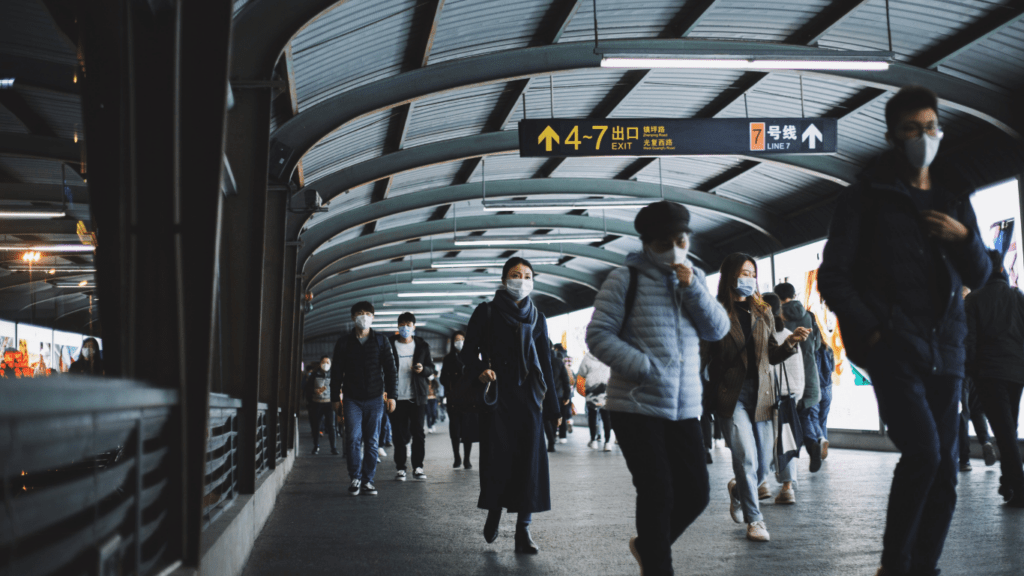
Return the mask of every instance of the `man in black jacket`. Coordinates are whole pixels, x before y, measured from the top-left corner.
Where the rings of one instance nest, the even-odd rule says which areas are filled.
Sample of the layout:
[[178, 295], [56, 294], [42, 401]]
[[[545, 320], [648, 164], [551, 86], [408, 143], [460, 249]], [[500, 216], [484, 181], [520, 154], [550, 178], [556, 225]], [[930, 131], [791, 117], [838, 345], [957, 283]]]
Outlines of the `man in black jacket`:
[[424, 469], [425, 447], [424, 421], [428, 394], [429, 379], [436, 374], [429, 347], [424, 339], [414, 336], [416, 320], [412, 312], [405, 312], [398, 316], [399, 335], [391, 337], [391, 344], [397, 364], [397, 378], [396, 407], [390, 416], [393, 430], [394, 448], [394, 459], [397, 467], [396, 480], [403, 481], [407, 478], [406, 466], [407, 456], [406, 445], [412, 440], [412, 454], [413, 476], [417, 479], [427, 479]]
[[938, 98], [924, 87], [906, 87], [891, 98], [886, 107], [887, 141], [894, 147], [870, 165], [860, 179], [839, 197], [818, 276], [820, 294], [838, 317], [849, 359], [870, 372], [881, 416], [892, 440], [902, 453], [891, 488], [879, 575], [937, 574], [937, 565], [955, 508], [957, 475], [958, 403], [964, 371], [967, 328], [960, 290], [964, 284], [975, 290], [987, 280], [991, 268], [968, 196], [974, 189], [956, 174], [947, 172], [948, 161], [929, 169], [943, 135], [938, 124]]
[[969, 295], [966, 300], [968, 333], [966, 344], [970, 370], [999, 447], [1002, 473], [999, 492], [1010, 506], [1024, 508], [1024, 475], [1017, 437], [1017, 429], [1022, 391], [1024, 387], [1024, 294], [1009, 285], [1002, 263], [1002, 256], [997, 252], [990, 252], [994, 270], [985, 286]]
[[[378, 459], [378, 435], [385, 402], [389, 412], [394, 411], [397, 380], [396, 367], [392, 349], [385, 336], [371, 329], [375, 309], [369, 301], [355, 303], [351, 310], [353, 322], [357, 325], [351, 332], [340, 337], [335, 346], [332, 365], [331, 398], [337, 410], [338, 402], [344, 401], [344, 413], [346, 424], [347, 464], [351, 482], [349, 491], [353, 496], [362, 493], [376, 495], [377, 489], [373, 483]], [[360, 459], [360, 446], [364, 451]]]

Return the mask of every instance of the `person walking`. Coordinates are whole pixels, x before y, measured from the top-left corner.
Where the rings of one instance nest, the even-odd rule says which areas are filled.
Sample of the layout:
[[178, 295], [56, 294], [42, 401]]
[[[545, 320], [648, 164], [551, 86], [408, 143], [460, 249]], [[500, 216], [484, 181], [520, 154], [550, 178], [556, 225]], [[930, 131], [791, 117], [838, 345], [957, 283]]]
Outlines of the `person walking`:
[[506, 262], [502, 271], [502, 288], [497, 290], [492, 301], [478, 305], [470, 319], [465, 344], [460, 356], [467, 370], [497, 395], [494, 409], [481, 415], [480, 494], [477, 507], [488, 511], [484, 529], [485, 540], [491, 544], [497, 538], [502, 509], [518, 513], [515, 537], [515, 552], [535, 554], [540, 551], [530, 535], [531, 514], [551, 510], [549, 469], [543, 429], [545, 420], [560, 423], [560, 406], [556, 390], [546, 320], [530, 298], [533, 287], [534, 268], [527, 260], [515, 256]]
[[633, 223], [644, 248], [627, 256], [627, 267], [613, 270], [602, 285], [595, 301], [595, 311], [585, 339], [592, 355], [610, 367], [606, 407], [636, 490], [636, 537], [630, 539], [629, 547], [643, 575], [673, 575], [671, 546], [704, 510], [709, 502], [710, 486], [699, 419], [702, 409], [699, 352], [700, 340], [717, 341], [728, 334], [729, 317], [709, 292], [704, 274], [688, 258], [690, 243], [689, 211], [678, 203], [660, 201], [640, 209]]
[[321, 431], [327, 435], [331, 448], [331, 454], [338, 455], [335, 432], [335, 412], [332, 406], [330, 386], [331, 360], [330, 356], [323, 356], [318, 365], [311, 370], [306, 381], [309, 397], [308, 409], [312, 438], [312, 455], [318, 454]]
[[1010, 285], [999, 252], [989, 252], [993, 271], [985, 286], [971, 293], [966, 300], [967, 337], [966, 346], [971, 376], [974, 380], [999, 448], [1001, 473], [999, 491], [1008, 506], [1024, 509], [1024, 473], [1018, 441], [1018, 427], [1021, 398], [1024, 387], [1024, 293]]
[[827, 423], [833, 396], [833, 374], [835, 370], [835, 355], [831, 346], [823, 342], [815, 356], [816, 363], [818, 367], [821, 396], [821, 400], [818, 405], [818, 426], [824, 438], [820, 443], [821, 451], [821, 461], [827, 459], [829, 445]]
[[[792, 397], [798, 405], [805, 392], [805, 376], [802, 354], [794, 354], [772, 369], [772, 378], [777, 382], [782, 395]], [[798, 474], [796, 465], [797, 459], [792, 457], [785, 468], [777, 469], [778, 479], [782, 486], [775, 500], [776, 504], [792, 505], [796, 503], [795, 490]], [[766, 293], [762, 297], [770, 307], [773, 318], [776, 341], [785, 341], [792, 333], [785, 325], [785, 319], [783, 315], [781, 298], [776, 293]], [[762, 494], [762, 487], [770, 498], [765, 482], [769, 467], [767, 463], [773, 461], [775, 453], [773, 442], [761, 446], [761, 462], [758, 476], [759, 486], [758, 499], [766, 499]], [[778, 430], [775, 426], [773, 437], [777, 437]]]
[[[472, 469], [471, 458], [473, 443], [479, 442], [479, 419], [477, 414], [465, 412], [451, 406], [448, 410], [449, 420], [449, 435], [454, 456], [453, 468], [457, 469], [463, 467], [467, 470]], [[465, 344], [465, 333], [461, 331], [456, 331], [452, 338], [452, 348], [444, 358], [440, 377], [440, 381], [446, 389], [451, 389], [463, 377], [465, 366], [461, 359], [460, 354]], [[463, 448], [463, 455], [460, 455], [460, 443]]]
[[868, 371], [888, 434], [901, 453], [890, 492], [879, 575], [935, 574], [956, 504], [957, 464], [957, 407], [964, 370], [967, 329], [960, 287], [979, 288], [987, 279], [992, 265], [986, 256], [969, 196], [976, 187], [956, 172], [954, 156], [930, 169], [942, 139], [936, 94], [921, 86], [901, 88], [885, 105], [886, 139], [894, 147], [872, 162], [857, 181], [839, 196], [818, 275], [819, 292], [839, 321], [848, 358]]
[[767, 477], [763, 455], [774, 442], [772, 420], [776, 397], [770, 366], [779, 364], [798, 352], [797, 345], [809, 336], [810, 329], [798, 326], [780, 345], [775, 335], [775, 322], [770, 309], [757, 291], [757, 266], [752, 256], [739, 253], [726, 257], [722, 265], [717, 299], [728, 313], [731, 325], [729, 335], [719, 342], [703, 344], [704, 359], [715, 396], [716, 415], [722, 419], [727, 444], [731, 450], [734, 478], [728, 484], [731, 516], [736, 523], [747, 523], [747, 538], [753, 541], [767, 542], [770, 538], [758, 501], [759, 478]]
[[611, 436], [612, 427], [610, 416], [606, 407], [607, 387], [611, 374], [611, 368], [596, 358], [592, 353], [588, 351], [581, 362], [577, 375], [585, 380], [585, 392], [590, 440], [588, 447], [597, 448], [597, 440], [600, 436], [598, 426], [598, 418], [602, 421], [603, 427], [604, 451], [612, 451]]
[[551, 420], [545, 423], [545, 430], [548, 440], [548, 452], [555, 452], [555, 443], [563, 444], [567, 443], [568, 422], [571, 417], [571, 402], [572, 396], [571, 371], [566, 365], [566, 358], [564, 349], [559, 343], [551, 347], [552, 363], [552, 369], [557, 395], [560, 400], [560, 408], [561, 423], [556, 427]]
[[394, 448], [393, 453], [397, 470], [395, 479], [404, 482], [407, 478], [406, 464], [408, 455], [406, 447], [411, 442], [413, 477], [420, 480], [427, 479], [424, 468], [425, 450], [424, 422], [428, 398], [429, 379], [434, 376], [434, 366], [428, 343], [423, 339], [414, 335], [416, 320], [412, 312], [405, 312], [398, 316], [398, 335], [390, 338], [397, 364], [398, 379], [395, 399], [397, 408], [390, 414], [393, 430]]
[[437, 422], [438, 412], [438, 399], [437, 390], [438, 382], [433, 374], [428, 379], [428, 390], [426, 410], [427, 432], [433, 434], [436, 430], [435, 426]]
[[810, 332], [808, 339], [799, 345], [804, 373], [803, 381], [805, 389], [798, 407], [803, 435], [803, 443], [808, 453], [810, 461], [810, 472], [814, 473], [819, 471], [822, 464], [821, 452], [824, 435], [820, 428], [819, 405], [821, 398], [818, 367], [814, 358], [821, 344], [821, 335], [815, 318], [803, 305], [800, 301], [794, 299], [796, 294], [794, 286], [787, 282], [776, 285], [773, 292], [782, 300], [781, 313], [786, 328], [792, 331], [799, 327], [807, 328]]
[[337, 411], [344, 394], [344, 417], [346, 425], [346, 441], [347, 467], [351, 482], [348, 490], [354, 497], [360, 494], [377, 495], [377, 489], [373, 482], [378, 462], [378, 437], [382, 415], [386, 404], [388, 412], [394, 412], [396, 405], [397, 372], [393, 351], [385, 335], [373, 331], [374, 306], [369, 302], [361, 301], [352, 306], [351, 313], [355, 327], [347, 334], [342, 335], [336, 343], [332, 358], [331, 398]]

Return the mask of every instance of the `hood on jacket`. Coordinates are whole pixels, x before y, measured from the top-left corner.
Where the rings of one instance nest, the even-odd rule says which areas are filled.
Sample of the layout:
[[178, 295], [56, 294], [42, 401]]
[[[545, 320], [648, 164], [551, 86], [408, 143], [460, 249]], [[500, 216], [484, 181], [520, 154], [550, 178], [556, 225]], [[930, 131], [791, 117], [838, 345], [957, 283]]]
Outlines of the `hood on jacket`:
[[800, 320], [804, 318], [807, 312], [802, 302], [794, 299], [789, 302], [782, 304], [782, 311], [787, 320], [794, 321]]

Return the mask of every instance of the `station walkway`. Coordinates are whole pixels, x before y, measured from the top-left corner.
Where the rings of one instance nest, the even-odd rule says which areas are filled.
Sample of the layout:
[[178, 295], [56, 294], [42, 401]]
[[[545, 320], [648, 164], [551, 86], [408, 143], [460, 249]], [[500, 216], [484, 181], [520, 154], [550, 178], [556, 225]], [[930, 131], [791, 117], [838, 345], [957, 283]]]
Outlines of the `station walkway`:
[[[311, 457], [308, 429], [301, 431], [299, 458], [251, 555], [243, 576], [397, 575], [634, 575], [640, 573], [626, 543], [635, 532], [634, 489], [619, 448], [609, 453], [587, 449], [588, 429], [580, 425], [551, 458], [553, 511], [535, 515], [532, 533], [542, 552], [533, 557], [513, 553], [514, 516], [504, 516], [498, 541], [487, 545], [481, 533], [486, 512], [477, 509], [478, 470], [453, 470], [446, 424], [438, 424], [438, 432], [427, 436], [426, 481], [394, 482], [394, 465], [390, 451], [377, 470], [378, 496], [348, 496], [344, 460], [322, 449], [320, 455]], [[725, 485], [732, 476], [728, 449], [715, 449], [711, 466], [712, 496], [709, 507], [672, 549], [677, 575], [814, 576], [873, 576], [878, 566], [887, 495], [897, 454], [832, 449], [819, 474], [807, 474], [805, 458], [795, 506], [778, 506], [766, 499], [762, 507], [771, 536], [769, 544], [746, 541], [745, 526], [730, 520]], [[940, 566], [944, 575], [1007, 576], [1024, 574], [1024, 510], [1004, 508], [997, 493], [998, 465], [987, 469], [982, 460], [973, 460], [974, 472], [960, 474], [959, 503]]]

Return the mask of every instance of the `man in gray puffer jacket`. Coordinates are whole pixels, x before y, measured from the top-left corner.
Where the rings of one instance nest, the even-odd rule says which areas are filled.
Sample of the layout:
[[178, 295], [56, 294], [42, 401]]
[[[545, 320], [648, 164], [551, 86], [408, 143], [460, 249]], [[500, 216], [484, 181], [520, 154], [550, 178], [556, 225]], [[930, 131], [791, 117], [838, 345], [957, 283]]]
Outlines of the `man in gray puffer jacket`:
[[774, 290], [782, 302], [782, 313], [786, 329], [794, 330], [798, 327], [811, 329], [811, 334], [806, 341], [799, 343], [804, 365], [804, 394], [799, 408], [804, 445], [808, 452], [810, 460], [810, 472], [817, 472], [821, 467], [822, 444], [824, 440], [824, 433], [820, 428], [818, 417], [818, 405], [821, 399], [820, 379], [815, 356], [822, 343], [821, 334], [814, 317], [799, 300], [795, 300], [796, 291], [793, 285], [787, 282], [776, 285]]
[[687, 259], [689, 244], [689, 212], [681, 205], [664, 201], [642, 208], [633, 224], [643, 243], [643, 251], [629, 254], [626, 268], [615, 270], [606, 279], [597, 297], [586, 341], [591, 353], [611, 368], [606, 404], [620, 446], [637, 490], [637, 537], [630, 540], [630, 548], [645, 574], [672, 574], [671, 545], [702, 512], [709, 501], [709, 483], [699, 419], [702, 413], [699, 347], [700, 340], [719, 341], [727, 335], [731, 326], [728, 314], [708, 290], [704, 274]]

